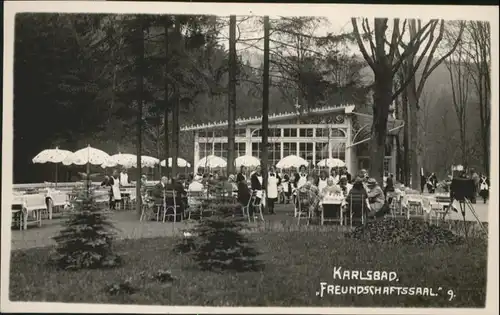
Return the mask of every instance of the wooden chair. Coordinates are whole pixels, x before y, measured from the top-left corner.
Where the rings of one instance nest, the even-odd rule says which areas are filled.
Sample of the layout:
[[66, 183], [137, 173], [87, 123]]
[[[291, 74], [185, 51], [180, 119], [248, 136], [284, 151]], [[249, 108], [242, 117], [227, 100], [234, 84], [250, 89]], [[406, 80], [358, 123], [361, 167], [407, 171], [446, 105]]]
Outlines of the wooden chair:
[[309, 225], [311, 220], [312, 213], [309, 209], [310, 203], [308, 192], [304, 192], [299, 190], [297, 192], [297, 225], [300, 225], [300, 222], [301, 218], [305, 217], [307, 225]]
[[154, 214], [152, 210], [154, 209], [154, 204], [152, 199], [146, 194], [142, 196], [141, 212], [140, 221], [144, 221], [144, 220], [148, 219]]
[[261, 199], [257, 198], [256, 193], [257, 192], [252, 192], [252, 195], [250, 199], [251, 200], [251, 204], [254, 209], [254, 215], [253, 213], [254, 218], [251, 218], [255, 220], [255, 215], [256, 215], [255, 211], [258, 211], [258, 215], [262, 222], [266, 221], [265, 220], [263, 215], [262, 206], [262, 198], [265, 198], [265, 194], [263, 194]]
[[27, 225], [32, 224], [37, 224], [40, 228], [42, 224], [42, 211], [47, 207], [44, 195], [35, 194], [37, 195], [28, 195], [24, 196], [22, 214], [23, 224], [23, 228], [27, 230]]
[[186, 210], [188, 215], [187, 220], [191, 220], [191, 216], [193, 212], [194, 213], [198, 214], [201, 219], [202, 215], [202, 208], [204, 196], [205, 195], [203, 191], [188, 191], [188, 207]]
[[[174, 224], [176, 223], [177, 219], [177, 209], [181, 207], [180, 206], [177, 202], [176, 190], [167, 190], [164, 195], [164, 199], [163, 216], [162, 221], [165, 222], [167, 217], [172, 217], [173, 215], [173, 220]], [[171, 211], [171, 213], [167, 212]]]
[[356, 195], [350, 194], [347, 203], [348, 203], [350, 227], [353, 228], [353, 222], [360, 223], [364, 225], [366, 221], [367, 212], [368, 208], [367, 204], [368, 200], [363, 195], [359, 194], [354, 194]]

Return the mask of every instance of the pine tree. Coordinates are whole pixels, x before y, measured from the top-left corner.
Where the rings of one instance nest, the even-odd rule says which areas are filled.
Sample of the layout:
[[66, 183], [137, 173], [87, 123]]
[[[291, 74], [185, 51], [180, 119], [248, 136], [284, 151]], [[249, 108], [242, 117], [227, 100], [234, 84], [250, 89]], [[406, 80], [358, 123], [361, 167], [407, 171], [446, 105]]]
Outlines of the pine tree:
[[196, 249], [193, 254], [195, 260], [203, 270], [219, 271], [232, 270], [241, 272], [258, 270], [262, 267], [261, 262], [257, 260], [258, 252], [251, 246], [250, 241], [242, 232], [244, 225], [242, 217], [235, 214], [241, 206], [237, 203], [222, 201], [209, 206], [214, 209], [214, 215], [203, 219], [194, 229]]
[[100, 268], [108, 268], [118, 266], [121, 260], [112, 250], [112, 241], [114, 236], [113, 225], [95, 202], [94, 191], [89, 185], [86, 185], [79, 190], [73, 204], [73, 210], [70, 217], [65, 224], [65, 228], [60, 231], [59, 235], [53, 238], [58, 243], [51, 259], [59, 268], [70, 270]]

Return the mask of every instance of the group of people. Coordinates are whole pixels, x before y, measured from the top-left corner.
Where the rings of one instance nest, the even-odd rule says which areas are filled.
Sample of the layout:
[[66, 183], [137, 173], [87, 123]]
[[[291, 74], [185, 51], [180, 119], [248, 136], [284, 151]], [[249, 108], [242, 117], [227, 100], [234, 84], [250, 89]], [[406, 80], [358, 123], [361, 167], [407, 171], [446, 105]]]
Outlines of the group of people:
[[105, 175], [104, 179], [101, 183], [101, 187], [109, 187], [109, 202], [111, 210], [115, 210], [117, 203], [123, 204], [124, 200], [122, 199], [121, 192], [121, 187], [125, 186], [130, 184], [130, 181], [128, 177], [128, 171], [124, 168], [120, 173], [115, 169], [111, 176]]

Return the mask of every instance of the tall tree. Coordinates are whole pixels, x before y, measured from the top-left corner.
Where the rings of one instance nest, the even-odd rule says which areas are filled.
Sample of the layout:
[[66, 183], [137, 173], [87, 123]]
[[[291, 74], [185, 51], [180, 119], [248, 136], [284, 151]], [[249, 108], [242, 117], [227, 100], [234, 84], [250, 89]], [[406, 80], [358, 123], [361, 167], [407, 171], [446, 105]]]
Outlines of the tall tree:
[[468, 165], [469, 158], [468, 153], [467, 124], [467, 110], [469, 101], [470, 73], [467, 68], [467, 57], [463, 46], [459, 46], [455, 53], [449, 56], [446, 65], [449, 75], [451, 83], [453, 105], [457, 116], [460, 136], [460, 143], [462, 163], [464, 166]]
[[[454, 52], [457, 47], [463, 32], [463, 25], [460, 26], [458, 35], [454, 43], [448, 47], [441, 47], [444, 38], [445, 26], [445, 20], [435, 20], [431, 21], [427, 30], [422, 32], [423, 27], [421, 20], [408, 19], [409, 40], [413, 47], [411, 51], [403, 62], [403, 68], [404, 76], [409, 79], [409, 83], [406, 88], [407, 92], [409, 111], [409, 115], [408, 124], [405, 128], [409, 128], [410, 144], [409, 148], [404, 148], [410, 153], [411, 173], [411, 182], [414, 189], [420, 188], [420, 168], [423, 167], [422, 156], [422, 151], [419, 147], [419, 138], [421, 131], [419, 127], [420, 100], [426, 82], [435, 69], [441, 64]], [[435, 60], [436, 54], [439, 47], [444, 48], [446, 52], [439, 59]], [[399, 44], [405, 49], [409, 47], [401, 41]], [[437, 37], [434, 36], [437, 30]], [[420, 39], [416, 38], [420, 35]]]
[[[482, 162], [485, 173], [488, 174], [490, 162], [489, 156], [490, 150], [491, 103], [491, 78], [490, 74], [491, 60], [491, 34], [489, 22], [473, 21], [469, 21], [466, 25], [465, 37], [461, 44], [465, 46], [465, 52], [468, 58], [466, 65], [469, 71], [475, 93], [478, 99], [480, 122], [480, 135], [482, 151]], [[456, 30], [451, 29], [450, 32], [456, 32]]]
[[137, 35], [135, 44], [137, 48], [136, 63], [137, 96], [136, 99], [138, 109], [137, 112], [137, 145], [136, 149], [137, 161], [136, 196], [137, 199], [136, 208], [137, 213], [140, 217], [142, 208], [141, 188], [142, 164], [141, 158], [142, 154], [142, 144], [143, 112], [143, 105], [144, 66], [144, 35], [145, 27], [143, 19], [141, 15], [137, 15], [137, 24], [136, 31]]
[[[368, 19], [362, 19], [362, 24], [363, 32], [360, 32], [356, 18], [352, 18], [353, 34], [364, 58], [374, 73], [375, 81], [373, 85], [374, 93], [374, 102], [372, 107], [373, 113], [373, 121], [371, 130], [370, 153], [370, 173], [380, 182], [382, 182], [383, 174], [383, 162], [385, 154], [385, 146], [387, 134], [387, 124], [389, 112], [389, 108], [394, 100], [408, 85], [413, 78], [414, 72], [410, 77], [406, 76], [404, 81], [401, 85], [399, 90], [393, 92], [393, 81], [394, 77], [399, 70], [403, 62], [411, 55], [415, 54], [415, 50], [420, 46], [425, 32], [430, 28], [435, 21], [434, 19], [424, 25], [421, 29], [417, 31], [408, 44], [404, 46], [402, 52], [398, 53], [399, 47], [404, 33], [405, 27], [400, 28], [400, 19], [393, 19], [392, 33], [388, 37], [386, 33], [389, 26], [387, 18], [375, 18], [373, 32], [369, 24]], [[371, 53], [369, 54], [362, 39], [367, 38]], [[387, 45], [389, 50], [385, 50]]]
[[[262, 167], [263, 187], [266, 191], [266, 198], [267, 196], [268, 168], [268, 132], [269, 104], [269, 47], [270, 27], [269, 16], [264, 16], [264, 58], [263, 81], [263, 89], [262, 112], [262, 150]], [[267, 208], [267, 201], [266, 203], [265, 203]]]
[[236, 72], [237, 68], [236, 43], [236, 16], [232, 15], [230, 16], [229, 35], [229, 69], [228, 92], [228, 148], [227, 175], [235, 173], [235, 132], [236, 110]]
[[[169, 127], [170, 101], [169, 103], [170, 90], [169, 71], [170, 60], [171, 56], [169, 46], [169, 34], [172, 21], [171, 20], [171, 16], [166, 15], [163, 19], [164, 33], [165, 49], [164, 82], [164, 110], [163, 115], [164, 123], [163, 121], [164, 131], [164, 155], [166, 171], [166, 175], [168, 176], [170, 172], [169, 171], [168, 159], [170, 154]], [[157, 157], [160, 158], [160, 156]], [[174, 163], [174, 161], [171, 162]]]

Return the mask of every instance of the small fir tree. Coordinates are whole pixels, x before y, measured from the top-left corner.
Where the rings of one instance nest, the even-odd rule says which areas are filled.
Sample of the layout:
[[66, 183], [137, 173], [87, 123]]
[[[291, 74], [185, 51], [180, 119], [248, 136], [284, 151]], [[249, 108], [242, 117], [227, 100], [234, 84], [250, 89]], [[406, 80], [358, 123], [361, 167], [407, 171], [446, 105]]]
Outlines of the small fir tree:
[[85, 176], [86, 185], [78, 190], [75, 200], [73, 200], [73, 210], [68, 220], [66, 221], [65, 226], [54, 239], [58, 243], [51, 259], [58, 267], [69, 270], [114, 267], [120, 265], [120, 258], [112, 252], [112, 241], [115, 234], [113, 225], [107, 218], [95, 202], [94, 191], [89, 184], [90, 176]]
[[246, 271], [253, 271], [261, 269], [263, 266], [257, 258], [259, 254], [251, 245], [249, 240], [242, 232], [244, 225], [244, 221], [240, 215], [234, 215], [241, 211], [241, 204], [222, 199], [217, 202], [211, 204], [210, 207], [213, 207], [214, 215], [207, 217], [200, 221], [194, 229], [195, 246], [192, 252], [195, 260], [203, 270], [219, 271], [232, 270], [241, 272]]

